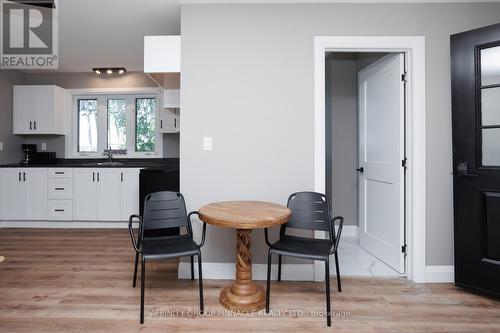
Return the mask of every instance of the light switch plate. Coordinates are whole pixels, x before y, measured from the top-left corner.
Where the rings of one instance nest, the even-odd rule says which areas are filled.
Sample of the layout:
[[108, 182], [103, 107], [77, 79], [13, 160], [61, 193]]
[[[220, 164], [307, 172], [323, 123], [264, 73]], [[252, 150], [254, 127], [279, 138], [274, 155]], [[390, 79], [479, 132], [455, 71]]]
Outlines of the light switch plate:
[[45, 143], [41, 143], [41, 149], [42, 151], [46, 151], [47, 147], [47, 144]]
[[207, 151], [211, 151], [212, 149], [212, 137], [204, 137], [203, 140], [203, 150]]

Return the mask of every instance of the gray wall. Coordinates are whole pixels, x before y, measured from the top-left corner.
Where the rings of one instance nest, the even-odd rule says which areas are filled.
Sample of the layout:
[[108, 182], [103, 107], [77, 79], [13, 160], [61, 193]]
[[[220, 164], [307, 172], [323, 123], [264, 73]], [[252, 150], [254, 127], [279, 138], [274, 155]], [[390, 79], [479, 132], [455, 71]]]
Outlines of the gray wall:
[[357, 104], [358, 88], [357, 84], [358, 62], [355, 54], [343, 54], [335, 53], [328, 57], [327, 67], [330, 72], [331, 102], [331, 109], [327, 109], [331, 114], [332, 141], [330, 145], [331, 153], [332, 180], [331, 190], [329, 194], [332, 202], [333, 213], [344, 217], [346, 225], [358, 225], [357, 195], [358, 191], [356, 170], [358, 157], [357, 130]]
[[[105, 75], [98, 76], [93, 73], [33, 73], [25, 74], [24, 84], [42, 85], [46, 84], [55, 85], [68, 89], [97, 88], [122, 88], [145, 87], [157, 87], [157, 84], [145, 74], [141, 72], [130, 72], [122, 76], [117, 76], [109, 77]], [[30, 143], [37, 144], [40, 151], [42, 142], [47, 144], [47, 151], [55, 151], [58, 157], [64, 157], [65, 153], [65, 140], [63, 136], [47, 136], [24, 136], [25, 143]], [[179, 157], [178, 151], [179, 141], [178, 136], [164, 135], [164, 156], [169, 157]], [[174, 85], [176, 80], [171, 80]]]
[[327, 174], [328, 174], [326, 190], [332, 201], [334, 214], [344, 216], [346, 225], [358, 225], [358, 175], [356, 171], [358, 164], [358, 86], [357, 77], [359, 71], [387, 54], [385, 53], [360, 53], [346, 52], [340, 53], [336, 52], [327, 55], [326, 68], [328, 75], [326, 76], [329, 102], [326, 106], [327, 133], [332, 131], [331, 142], [327, 141], [326, 148], [330, 153], [327, 157]]
[[[181, 187], [192, 209], [213, 201], [235, 199], [256, 199], [285, 203], [288, 194], [296, 190], [313, 190], [314, 127], [313, 122], [314, 92], [314, 75], [313, 36], [321, 35], [425, 35], [426, 40], [427, 174], [427, 265], [453, 265], [451, 149], [451, 118], [449, 40], [450, 34], [500, 22], [500, 3], [449, 3], [444, 4], [356, 4], [222, 5], [183, 5], [181, 10], [182, 52], [181, 96], [183, 103], [183, 130], [181, 134]], [[207, 262], [233, 261], [234, 231], [210, 227], [204, 253]], [[257, 262], [264, 262], [265, 246], [259, 230], [254, 241], [254, 255]], [[202, 150], [202, 136], [213, 136], [214, 150], [210, 152]]]
[[12, 117], [13, 91], [12, 86], [16, 84], [23, 84], [24, 73], [14, 70], [0, 70], [0, 142], [3, 142], [3, 151], [0, 151], [0, 163], [14, 163], [19, 162], [22, 158], [21, 144], [23, 143], [23, 139], [21, 137], [13, 135], [13, 121]]

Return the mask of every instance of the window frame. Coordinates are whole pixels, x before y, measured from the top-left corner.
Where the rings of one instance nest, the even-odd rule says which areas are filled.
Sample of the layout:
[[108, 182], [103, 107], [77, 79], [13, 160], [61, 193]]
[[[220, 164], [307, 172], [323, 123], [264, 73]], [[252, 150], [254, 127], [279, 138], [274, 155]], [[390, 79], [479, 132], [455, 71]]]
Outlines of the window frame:
[[[126, 126], [126, 131], [127, 153], [123, 155], [115, 155], [116, 159], [125, 158], [159, 158], [163, 157], [163, 137], [160, 132], [159, 124], [160, 114], [160, 107], [164, 101], [161, 100], [162, 96], [159, 88], [110, 89], [102, 88], [82, 90], [78, 89], [70, 89], [69, 92], [71, 107], [71, 112], [70, 123], [66, 124], [69, 130], [66, 134], [66, 141], [65, 158], [103, 158], [102, 154], [107, 147], [108, 143], [108, 126], [107, 99], [127, 99], [126, 115], [127, 119]], [[151, 152], [139, 152], [135, 151], [136, 129], [136, 118], [135, 109], [136, 98], [156, 98], [155, 117], [155, 150]], [[97, 152], [79, 152], [79, 115], [78, 100], [85, 99], [96, 99], [98, 112], [97, 119], [97, 126], [98, 130], [97, 141]]]

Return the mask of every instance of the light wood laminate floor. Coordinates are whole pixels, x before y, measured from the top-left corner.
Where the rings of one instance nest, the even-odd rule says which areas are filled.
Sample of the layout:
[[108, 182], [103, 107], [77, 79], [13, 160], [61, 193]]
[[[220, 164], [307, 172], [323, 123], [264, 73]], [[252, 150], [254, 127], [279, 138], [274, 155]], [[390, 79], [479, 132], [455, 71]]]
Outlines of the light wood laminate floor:
[[193, 316], [192, 311], [198, 310], [198, 294], [197, 281], [177, 280], [176, 261], [147, 264], [146, 295], [146, 323], [139, 325], [139, 309], [140, 289], [131, 287], [133, 264], [133, 254], [126, 230], [24, 229], [0, 229], [0, 254], [6, 257], [0, 265], [0, 332], [12, 333], [21, 332], [218, 332], [404, 332], [500, 332], [500, 301], [460, 290], [451, 284], [414, 284], [403, 278], [344, 278], [342, 293], [337, 293], [335, 279], [332, 279], [332, 306], [335, 317], [332, 327], [327, 329], [325, 318], [312, 315], [325, 310], [324, 283], [302, 282], [272, 282], [271, 308], [275, 311], [274, 316], [226, 316], [218, 301], [219, 291], [229, 281], [205, 280], [205, 307], [208, 314], [204, 317]]

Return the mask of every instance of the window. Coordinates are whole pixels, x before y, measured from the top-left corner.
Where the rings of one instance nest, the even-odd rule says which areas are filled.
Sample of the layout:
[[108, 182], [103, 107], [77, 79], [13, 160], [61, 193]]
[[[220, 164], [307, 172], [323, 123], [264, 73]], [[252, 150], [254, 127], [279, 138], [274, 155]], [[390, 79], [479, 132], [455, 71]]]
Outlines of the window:
[[[124, 150], [127, 148], [126, 141], [126, 111], [127, 99], [107, 99], [108, 133], [107, 137], [108, 143], [108, 149], [117, 150]], [[153, 127], [153, 133], [154, 131], [154, 125]]]
[[79, 131], [78, 152], [97, 152], [97, 99], [79, 99], [78, 102]]
[[156, 100], [153, 98], [136, 98], [136, 129], [135, 150], [138, 152], [148, 152], [155, 151], [155, 120]]
[[74, 154], [80, 156], [99, 157], [107, 149], [116, 150], [126, 155], [121, 157], [139, 157], [151, 155], [155, 155], [160, 148], [157, 143], [159, 136], [156, 128], [157, 112], [157, 96], [153, 95], [122, 94], [115, 95], [79, 96], [75, 97], [77, 112], [76, 130], [78, 134]]

